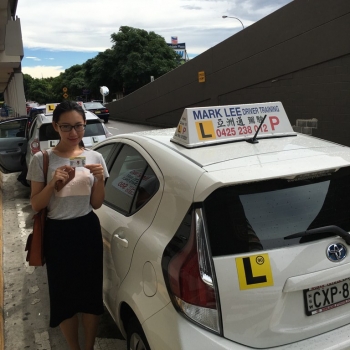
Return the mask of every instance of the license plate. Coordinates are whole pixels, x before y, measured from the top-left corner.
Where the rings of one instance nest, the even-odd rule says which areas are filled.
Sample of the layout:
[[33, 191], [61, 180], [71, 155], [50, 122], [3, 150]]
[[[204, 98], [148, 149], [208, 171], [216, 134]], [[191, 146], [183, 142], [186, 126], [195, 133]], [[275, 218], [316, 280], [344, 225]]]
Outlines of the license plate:
[[102, 113], [99, 111], [95, 111], [95, 115], [96, 114]]
[[316, 287], [304, 290], [304, 299], [306, 315], [311, 316], [346, 304], [350, 302], [350, 278], [342, 280]]

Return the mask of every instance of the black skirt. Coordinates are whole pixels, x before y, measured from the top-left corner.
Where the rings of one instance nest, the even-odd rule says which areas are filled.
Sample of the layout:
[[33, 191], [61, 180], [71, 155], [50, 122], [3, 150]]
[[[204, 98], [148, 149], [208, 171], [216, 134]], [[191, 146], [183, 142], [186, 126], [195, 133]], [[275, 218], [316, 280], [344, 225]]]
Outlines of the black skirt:
[[93, 211], [85, 216], [67, 220], [60, 220], [48, 219], [45, 228], [44, 244], [50, 299], [50, 327], [56, 327], [64, 320], [72, 317], [78, 312], [91, 314], [100, 315], [104, 312], [102, 297], [103, 269], [103, 247], [101, 231], [99, 219]]

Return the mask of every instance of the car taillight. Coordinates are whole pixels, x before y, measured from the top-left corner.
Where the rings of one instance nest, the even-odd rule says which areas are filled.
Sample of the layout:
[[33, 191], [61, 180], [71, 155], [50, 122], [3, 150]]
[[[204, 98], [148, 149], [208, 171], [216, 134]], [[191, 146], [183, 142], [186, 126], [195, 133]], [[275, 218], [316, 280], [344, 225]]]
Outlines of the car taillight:
[[164, 253], [162, 263], [165, 280], [174, 305], [177, 309], [191, 320], [206, 328], [218, 333], [220, 333], [220, 312], [213, 265], [210, 255], [203, 217], [201, 209], [195, 209], [192, 213], [190, 222], [187, 216], [172, 240], [168, 245]]
[[38, 139], [34, 139], [31, 144], [30, 146], [31, 148], [31, 152], [33, 155], [38, 152], [40, 151], [40, 143]]
[[106, 109], [101, 112], [103, 113], [109, 113], [109, 111], [110, 110]]

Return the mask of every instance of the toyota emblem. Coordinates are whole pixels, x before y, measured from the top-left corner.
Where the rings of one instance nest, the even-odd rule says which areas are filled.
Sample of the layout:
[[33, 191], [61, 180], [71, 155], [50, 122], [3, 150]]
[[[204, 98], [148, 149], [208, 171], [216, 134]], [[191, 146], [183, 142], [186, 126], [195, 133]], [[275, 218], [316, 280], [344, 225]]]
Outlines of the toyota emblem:
[[334, 262], [339, 262], [345, 258], [347, 254], [347, 250], [345, 246], [343, 244], [339, 243], [334, 243], [330, 245], [329, 245], [326, 251], [327, 258], [331, 261]]

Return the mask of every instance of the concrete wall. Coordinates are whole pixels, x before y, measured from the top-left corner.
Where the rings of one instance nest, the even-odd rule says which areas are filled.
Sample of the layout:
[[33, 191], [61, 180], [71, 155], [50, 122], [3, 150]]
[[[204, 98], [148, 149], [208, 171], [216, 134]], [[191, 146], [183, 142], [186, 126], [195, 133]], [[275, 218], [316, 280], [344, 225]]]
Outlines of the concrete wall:
[[5, 100], [12, 109], [13, 113], [12, 117], [26, 116], [26, 108], [24, 96], [24, 88], [23, 75], [18, 68], [12, 75], [7, 87], [4, 93]]
[[[350, 138], [345, 135], [350, 128], [350, 42], [349, 38], [350, 26], [350, 0], [295, 0], [291, 3], [243, 30], [176, 69], [120, 100], [109, 104], [111, 118], [146, 124], [164, 126], [176, 126], [185, 107], [208, 106], [276, 101], [282, 102], [293, 125], [299, 119], [318, 118], [317, 129], [312, 130], [314, 135], [350, 146]], [[204, 71], [206, 75], [206, 83], [198, 83], [198, 71]]]
[[21, 60], [22, 59], [24, 55], [21, 27], [20, 19], [18, 18], [15, 20], [11, 20], [7, 22], [6, 28], [5, 47], [5, 51], [7, 56], [19, 56]]

